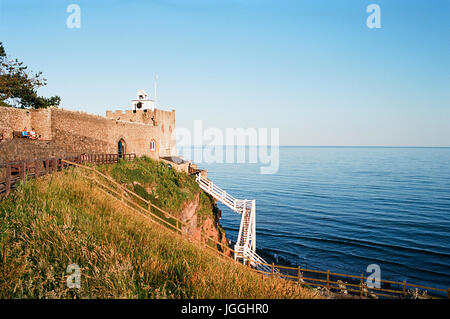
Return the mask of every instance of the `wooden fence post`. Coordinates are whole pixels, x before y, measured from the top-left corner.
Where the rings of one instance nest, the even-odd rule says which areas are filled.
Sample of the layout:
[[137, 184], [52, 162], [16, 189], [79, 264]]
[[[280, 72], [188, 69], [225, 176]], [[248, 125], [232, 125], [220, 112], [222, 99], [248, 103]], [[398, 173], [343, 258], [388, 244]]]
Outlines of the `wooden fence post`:
[[37, 160], [34, 161], [35, 171], [35, 176], [36, 178], [39, 177], [39, 161]]
[[327, 274], [327, 284], [326, 282], [327, 289], [330, 289], [330, 272], [328, 269]]
[[406, 280], [404, 280], [403, 283], [403, 294], [406, 299]]
[[297, 280], [298, 278], [298, 283], [302, 282], [301, 281], [301, 269], [299, 265], [298, 268], [298, 276]]
[[450, 299], [450, 289], [449, 287], [447, 291], [448, 293], [448, 299]]
[[272, 277], [274, 277], [274, 263], [272, 263]]
[[11, 188], [11, 165], [12, 164], [8, 163], [6, 165], [6, 183], [5, 185], [6, 195], [9, 195]]
[[25, 179], [25, 175], [26, 165], [25, 161], [22, 161], [20, 165], [20, 178], [23, 182]]
[[363, 283], [364, 279], [363, 274], [361, 274], [360, 281], [360, 296], [362, 299], [363, 295]]

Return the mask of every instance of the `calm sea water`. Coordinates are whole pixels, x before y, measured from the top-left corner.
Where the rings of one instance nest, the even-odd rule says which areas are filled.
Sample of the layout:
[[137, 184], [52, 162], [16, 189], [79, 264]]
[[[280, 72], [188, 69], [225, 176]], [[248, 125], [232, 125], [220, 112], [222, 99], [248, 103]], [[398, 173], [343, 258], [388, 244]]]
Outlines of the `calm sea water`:
[[[202, 163], [198, 166], [208, 169], [208, 178], [237, 198], [244, 199], [256, 199], [257, 217], [257, 246], [259, 250], [303, 267], [353, 274], [366, 274], [367, 265], [375, 263], [381, 266], [381, 279], [404, 281], [447, 289], [450, 284], [450, 148], [292, 147], [281, 147], [280, 152], [280, 165], [278, 173], [273, 175], [260, 175], [259, 170], [260, 164], [242, 164]], [[219, 205], [223, 212], [221, 222], [227, 232], [227, 237], [236, 240], [241, 217], [223, 205]]]

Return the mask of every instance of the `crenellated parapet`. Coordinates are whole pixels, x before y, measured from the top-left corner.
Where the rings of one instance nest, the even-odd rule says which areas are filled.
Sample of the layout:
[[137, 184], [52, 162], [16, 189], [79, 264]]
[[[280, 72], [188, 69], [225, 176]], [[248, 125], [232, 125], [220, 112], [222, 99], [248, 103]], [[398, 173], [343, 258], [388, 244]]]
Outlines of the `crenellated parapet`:
[[171, 133], [175, 126], [175, 110], [170, 111], [166, 111], [158, 109], [151, 110], [120, 110], [112, 111], [110, 110], [106, 111], [106, 118], [115, 120], [120, 121], [124, 121], [141, 123], [153, 126], [159, 126], [163, 130], [168, 129]]

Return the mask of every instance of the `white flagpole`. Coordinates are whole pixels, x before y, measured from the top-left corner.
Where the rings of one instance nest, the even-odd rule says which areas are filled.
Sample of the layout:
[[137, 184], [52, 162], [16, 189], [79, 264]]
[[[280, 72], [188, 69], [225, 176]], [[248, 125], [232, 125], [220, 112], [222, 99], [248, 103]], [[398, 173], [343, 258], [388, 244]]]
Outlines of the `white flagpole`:
[[154, 98], [155, 102], [154, 100], [155, 107], [156, 109], [157, 103], [157, 85], [158, 75], [155, 75], [154, 80]]

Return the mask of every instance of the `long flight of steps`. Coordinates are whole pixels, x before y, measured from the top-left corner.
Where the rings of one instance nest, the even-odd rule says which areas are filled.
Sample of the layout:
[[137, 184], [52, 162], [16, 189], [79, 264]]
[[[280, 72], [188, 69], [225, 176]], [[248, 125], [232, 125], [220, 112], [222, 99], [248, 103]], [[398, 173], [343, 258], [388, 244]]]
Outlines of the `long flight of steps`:
[[196, 180], [201, 189], [234, 211], [242, 216], [237, 242], [235, 246], [236, 256], [235, 254], [235, 259], [240, 260], [245, 263], [248, 257], [251, 261], [251, 265], [258, 269], [266, 271], [271, 271], [270, 267], [269, 267], [260, 263], [267, 264], [261, 257], [256, 254], [256, 248], [255, 244], [256, 236], [254, 224], [256, 211], [254, 200], [240, 200], [235, 198], [216, 185], [210, 180], [197, 173]]

